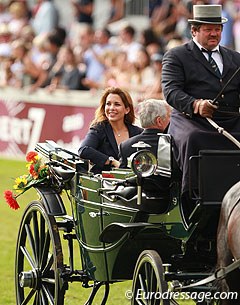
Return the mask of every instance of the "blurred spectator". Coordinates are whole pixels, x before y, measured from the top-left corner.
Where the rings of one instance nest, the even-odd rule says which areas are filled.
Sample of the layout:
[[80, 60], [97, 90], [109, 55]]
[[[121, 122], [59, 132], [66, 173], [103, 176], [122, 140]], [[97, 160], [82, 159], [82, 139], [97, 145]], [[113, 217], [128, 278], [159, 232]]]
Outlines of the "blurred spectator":
[[135, 60], [133, 63], [133, 74], [131, 78], [131, 82], [130, 87], [133, 90], [141, 93], [145, 91], [148, 86], [152, 84], [154, 80], [154, 76], [152, 67], [150, 65], [150, 58], [145, 48], [142, 47], [142, 48], [137, 51], [137, 55]]
[[12, 57], [14, 61], [11, 67], [11, 70], [13, 74], [14, 84], [15, 87], [21, 88], [21, 87], [30, 85], [37, 80], [40, 75], [41, 71], [41, 70], [37, 68], [37, 67], [31, 59], [27, 47], [26, 49], [25, 41], [21, 39], [19, 39], [12, 42]]
[[156, 53], [151, 56], [151, 64], [153, 69], [154, 79], [152, 83], [147, 87], [143, 96], [143, 99], [154, 98], [158, 99], [162, 99], [163, 97], [161, 82], [162, 78], [162, 64], [163, 54], [159, 53]]
[[45, 71], [43, 68], [41, 75], [41, 77], [31, 86], [30, 91], [31, 92], [35, 90], [40, 87], [43, 88], [47, 86], [51, 83], [52, 78], [55, 76], [55, 72], [53, 71], [52, 70], [57, 60], [57, 56], [60, 49], [63, 44], [63, 37], [61, 32], [60, 35], [58, 30], [55, 30], [51, 32], [53, 33], [48, 34], [44, 45], [45, 51], [48, 52], [50, 60], [49, 65], [45, 65]]
[[135, 40], [135, 36], [136, 32], [134, 27], [130, 25], [126, 25], [121, 29], [119, 34], [120, 38], [120, 50], [126, 52], [128, 56], [128, 61], [131, 62], [135, 61], [137, 57], [137, 52], [140, 48], [141, 50], [141, 44]]
[[34, 62], [37, 67], [45, 71], [48, 70], [52, 62], [50, 53], [47, 50], [46, 46], [47, 34], [40, 34], [34, 38], [32, 43], [31, 56], [32, 61]]
[[158, 37], [151, 27], [149, 28], [144, 29], [140, 32], [140, 36], [139, 40], [141, 44], [145, 47], [147, 47], [149, 44], [154, 43], [159, 43], [159, 39]]
[[94, 0], [71, 0], [72, 7], [73, 5], [75, 19], [80, 23], [86, 23], [92, 25], [93, 25], [93, 18], [94, 4]]
[[7, 24], [2, 23], [1, 25], [0, 23], [0, 56], [9, 57], [11, 54], [11, 32], [10, 32]]
[[[83, 57], [85, 52], [92, 46], [94, 38], [94, 31], [91, 25], [83, 25], [79, 30], [79, 34], [77, 38], [74, 39], [76, 40], [70, 41], [70, 44], [79, 63], [83, 63]], [[85, 65], [84, 68], [85, 70]]]
[[82, 81], [84, 85], [87, 86], [91, 87], [91, 81], [95, 82], [99, 82], [103, 77], [104, 71], [105, 71], [104, 58], [104, 54], [109, 51], [113, 50], [114, 47], [109, 41], [111, 34], [106, 27], [105, 29], [100, 29], [95, 31], [95, 42], [91, 47], [86, 50], [83, 56], [83, 59], [86, 66], [86, 79]]
[[154, 12], [155, 13], [161, 5], [162, 4], [162, 0], [149, 0], [149, 17], [151, 18]]
[[37, 0], [38, 2], [35, 8], [34, 10], [33, 8], [32, 25], [36, 35], [43, 33], [50, 33], [53, 29], [57, 27], [59, 22], [59, 16], [58, 11], [54, 3], [50, 0]]
[[[151, 20], [151, 25], [154, 31], [158, 32], [158, 35], [162, 36], [163, 41], [166, 43], [171, 39], [178, 34], [179, 28], [177, 28], [180, 21], [182, 22], [190, 16], [189, 12], [186, 7], [184, 1], [176, 0], [162, 0], [162, 4], [155, 9], [152, 15]], [[184, 32], [184, 29], [182, 27], [181, 32]], [[185, 27], [188, 25], [185, 23]]]
[[14, 84], [14, 79], [13, 74], [11, 70], [11, 67], [13, 63], [13, 59], [11, 57], [7, 56], [1, 56], [0, 54], [0, 88], [2, 87], [9, 86], [13, 86]]
[[164, 43], [156, 34], [153, 30], [152, 28], [147, 28], [143, 30], [142, 30], [140, 34], [139, 42], [145, 47], [147, 51], [150, 56], [155, 53], [162, 52], [164, 51]]
[[51, 81], [51, 83], [48, 87], [48, 90], [51, 92], [55, 90], [56, 89], [77, 90], [79, 89], [80, 85], [80, 73], [78, 69], [72, 49], [66, 45], [62, 46], [58, 54], [58, 59], [52, 69], [52, 72], [55, 73]]
[[129, 86], [131, 82], [132, 72], [132, 64], [128, 61], [128, 57], [126, 52], [124, 51], [118, 51], [115, 56], [114, 65], [108, 68], [108, 69], [105, 73], [105, 80], [106, 82], [105, 86], [111, 86], [124, 88], [129, 90]]
[[234, 44], [233, 39], [233, 22], [234, 22], [232, 14], [231, 9], [227, 4], [227, 0], [214, 0], [214, 4], [221, 4], [222, 6], [222, 16], [228, 19], [228, 23], [224, 24], [222, 33], [221, 40], [220, 44], [229, 48], [233, 48]]
[[115, 22], [122, 19], [124, 16], [124, 6], [125, 8], [124, 0], [111, 0], [110, 3], [110, 13], [109, 17], [107, 21], [107, 24], [111, 24], [109, 23]]
[[165, 51], [167, 51], [171, 49], [172, 48], [182, 45], [184, 42], [182, 38], [183, 37], [178, 36], [180, 37], [177, 37], [170, 39], [165, 48]]
[[[118, 86], [126, 89], [135, 90], [139, 93], [139, 100], [143, 96], [157, 98], [162, 98], [160, 82], [161, 78], [161, 54], [176, 45], [181, 44], [190, 38], [189, 33], [187, 19], [191, 18], [193, 4], [223, 4], [223, 15], [230, 21], [223, 27], [222, 44], [228, 47], [233, 47], [240, 52], [240, 0], [150, 0], [148, 8], [151, 21], [151, 26], [136, 34], [138, 28], [129, 24], [120, 28], [118, 35], [109, 39], [111, 35], [107, 28], [93, 30], [94, 0], [72, 0], [76, 18], [72, 37], [71, 30], [58, 27], [58, 12], [54, 4], [54, 0], [50, 1], [44, 0], [35, 0], [36, 4], [32, 11], [32, 18], [29, 22], [28, 0], [0, 0], [0, 73], [1, 84], [14, 85], [16, 81], [16, 75], [24, 75], [20, 86], [31, 83], [31, 90], [48, 86], [54, 83], [56, 88], [65, 87], [64, 82], [68, 83], [77, 66], [80, 76], [80, 89], [84, 90], [105, 88], [107, 86]], [[124, 0], [108, 0], [110, 14], [107, 24], [119, 20], [124, 16]], [[20, 35], [27, 53], [20, 60], [20, 50], [15, 50], [15, 58], [11, 58], [11, 45], [13, 40], [18, 40]], [[69, 52], [65, 57], [59, 54], [59, 48], [67, 50], [64, 46], [70, 46]], [[73, 50], [74, 56], [71, 63], [71, 49]], [[76, 88], [74, 81], [70, 82]], [[26, 65], [28, 57], [30, 62]], [[33, 65], [37, 68], [30, 69]], [[75, 81], [78, 82], [78, 74]]]
[[27, 43], [25, 44], [31, 45], [34, 38], [35, 38], [35, 34], [32, 28], [29, 24], [28, 24], [24, 26], [21, 31], [21, 35], [20, 35], [22, 39]]
[[8, 10], [8, 2], [10, 1], [6, 0], [0, 0], [0, 24], [6, 23], [4, 24], [6, 24], [11, 20], [11, 16]]
[[235, 50], [239, 52], [240, 52], [240, 1], [238, 0], [233, 0], [234, 8], [234, 20], [233, 31], [233, 35]]
[[26, 7], [23, 2], [13, 2], [9, 7], [9, 11], [11, 15], [11, 19], [8, 24], [9, 29], [12, 34], [14, 39], [20, 38], [23, 27], [27, 25], [28, 22], [27, 13]]

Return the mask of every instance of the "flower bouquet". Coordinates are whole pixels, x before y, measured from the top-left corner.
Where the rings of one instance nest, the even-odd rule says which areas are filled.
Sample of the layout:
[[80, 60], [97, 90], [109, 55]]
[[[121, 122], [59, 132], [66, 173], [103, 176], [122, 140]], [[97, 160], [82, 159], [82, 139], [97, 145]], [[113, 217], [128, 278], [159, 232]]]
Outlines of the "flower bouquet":
[[28, 162], [26, 166], [28, 169], [28, 174], [25, 174], [16, 178], [15, 180], [15, 184], [13, 188], [17, 194], [10, 190], [5, 190], [4, 193], [4, 197], [6, 201], [10, 207], [11, 208], [15, 210], [19, 209], [20, 207], [16, 199], [22, 194], [33, 186], [44, 181], [44, 180], [48, 179], [49, 173], [49, 169], [48, 165], [43, 163], [37, 152], [31, 151], [26, 156], [26, 161]]

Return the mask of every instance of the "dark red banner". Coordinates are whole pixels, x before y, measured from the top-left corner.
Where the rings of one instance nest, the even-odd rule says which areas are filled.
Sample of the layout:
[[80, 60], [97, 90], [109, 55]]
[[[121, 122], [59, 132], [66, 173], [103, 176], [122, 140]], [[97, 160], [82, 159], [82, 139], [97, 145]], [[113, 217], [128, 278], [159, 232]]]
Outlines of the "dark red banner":
[[52, 104], [37, 103], [25, 101], [16, 101], [3, 98], [0, 101], [0, 155], [10, 157], [23, 157], [29, 151], [34, 149], [36, 143], [45, 141], [46, 140], [52, 140], [64, 147], [76, 151], [89, 128], [89, 125], [94, 115], [95, 107], [72, 106]]

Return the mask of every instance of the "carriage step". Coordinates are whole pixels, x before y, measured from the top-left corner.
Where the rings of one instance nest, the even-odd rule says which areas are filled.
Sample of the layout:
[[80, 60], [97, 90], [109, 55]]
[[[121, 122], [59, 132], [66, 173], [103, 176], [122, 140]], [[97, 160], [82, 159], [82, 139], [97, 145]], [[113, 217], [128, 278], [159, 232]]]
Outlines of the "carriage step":
[[69, 219], [65, 219], [63, 220], [57, 221], [57, 225], [59, 230], [62, 231], [69, 233], [72, 232], [72, 231], [74, 227], [73, 221]]

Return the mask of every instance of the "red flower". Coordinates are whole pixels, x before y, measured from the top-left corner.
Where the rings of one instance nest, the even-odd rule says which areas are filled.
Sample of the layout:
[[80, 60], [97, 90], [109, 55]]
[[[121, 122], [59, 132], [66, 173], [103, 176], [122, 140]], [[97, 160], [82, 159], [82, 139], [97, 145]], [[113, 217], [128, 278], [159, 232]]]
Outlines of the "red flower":
[[29, 172], [35, 180], [36, 179], [38, 178], [38, 174], [35, 170], [35, 168], [34, 164], [31, 164], [29, 170]]
[[21, 207], [18, 204], [12, 191], [8, 190], [4, 191], [4, 197], [6, 201], [10, 207], [11, 208], [15, 210], [19, 209]]
[[33, 151], [31, 151], [27, 153], [26, 157], [26, 161], [29, 162], [35, 162], [36, 161], [35, 157], [38, 156], [38, 153]]

